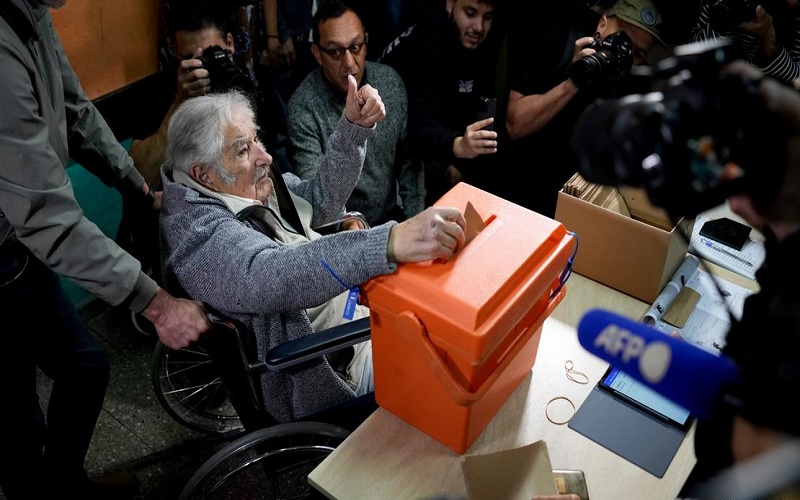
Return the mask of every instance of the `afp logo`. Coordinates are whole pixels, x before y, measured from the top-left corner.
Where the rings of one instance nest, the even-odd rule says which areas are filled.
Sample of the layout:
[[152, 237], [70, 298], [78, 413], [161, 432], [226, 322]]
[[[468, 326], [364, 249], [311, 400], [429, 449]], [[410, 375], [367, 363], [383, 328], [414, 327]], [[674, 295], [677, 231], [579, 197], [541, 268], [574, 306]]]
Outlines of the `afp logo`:
[[672, 351], [668, 343], [656, 340], [648, 344], [643, 337], [617, 325], [611, 324], [603, 329], [594, 340], [593, 344], [596, 349], [603, 349], [612, 358], [616, 358], [627, 364], [637, 361], [639, 370], [645, 380], [652, 384], [656, 384], [662, 381], [670, 365], [672, 358]]

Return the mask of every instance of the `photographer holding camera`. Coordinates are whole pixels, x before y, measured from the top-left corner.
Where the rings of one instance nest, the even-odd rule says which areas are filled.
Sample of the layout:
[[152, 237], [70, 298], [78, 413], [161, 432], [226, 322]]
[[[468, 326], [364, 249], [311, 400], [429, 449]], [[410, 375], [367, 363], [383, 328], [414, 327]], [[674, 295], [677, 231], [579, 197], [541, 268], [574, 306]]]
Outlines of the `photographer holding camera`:
[[800, 9], [798, 0], [702, 0], [699, 16], [692, 32], [692, 40], [697, 41], [708, 40], [724, 36], [733, 40], [739, 52], [739, 57], [755, 65], [766, 75], [786, 83], [792, 83], [800, 77]]
[[[129, 150], [136, 168], [155, 189], [161, 190], [160, 166], [165, 159], [167, 125], [176, 108], [187, 99], [212, 92], [236, 88], [255, 98], [255, 82], [235, 64], [233, 56], [235, 52], [234, 38], [235, 10], [237, 6], [225, 0], [165, 0], [163, 5], [167, 34], [166, 47], [162, 47], [164, 61], [162, 71], [164, 93], [153, 101], [153, 116], [159, 107], [162, 113], [155, 132], [143, 138], [135, 137]], [[158, 213], [151, 210], [143, 210], [136, 200], [123, 197], [123, 214], [116, 241], [140, 260], [144, 268], [157, 282], [160, 278], [160, 262], [158, 232]]]
[[[510, 142], [509, 164], [516, 166], [511, 179], [519, 179], [524, 171], [535, 170], [536, 183], [530, 184], [514, 182], [501, 189], [509, 200], [550, 217], [554, 216], [558, 190], [577, 169], [577, 164], [571, 157], [569, 143], [575, 121], [587, 104], [599, 97], [609, 97], [632, 65], [643, 64], [654, 43], [664, 44], [660, 36], [661, 16], [651, 0], [619, 0], [602, 15], [582, 2], [573, 1], [553, 2], [549, 6], [531, 2], [519, 2], [513, 7], [518, 10], [512, 14], [508, 48], [508, 98], [506, 127]], [[531, 32], [530, 19], [542, 19], [534, 36]], [[511, 158], [522, 158], [524, 163], [515, 163]]]

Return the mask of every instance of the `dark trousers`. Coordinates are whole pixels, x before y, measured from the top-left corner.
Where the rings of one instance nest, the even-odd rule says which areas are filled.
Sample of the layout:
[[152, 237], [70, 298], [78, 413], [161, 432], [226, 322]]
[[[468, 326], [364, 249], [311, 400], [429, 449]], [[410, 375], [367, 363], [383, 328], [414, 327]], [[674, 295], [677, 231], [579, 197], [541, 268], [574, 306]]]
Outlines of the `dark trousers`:
[[[45, 497], [46, 487], [65, 495], [72, 491], [78, 491], [87, 480], [83, 464], [102, 405], [109, 379], [109, 361], [67, 296], [57, 276], [18, 243], [0, 245], [0, 370], [0, 392], [3, 401], [0, 413], [0, 486], [8, 500]], [[46, 417], [42, 410], [37, 392], [37, 365], [53, 382]]]

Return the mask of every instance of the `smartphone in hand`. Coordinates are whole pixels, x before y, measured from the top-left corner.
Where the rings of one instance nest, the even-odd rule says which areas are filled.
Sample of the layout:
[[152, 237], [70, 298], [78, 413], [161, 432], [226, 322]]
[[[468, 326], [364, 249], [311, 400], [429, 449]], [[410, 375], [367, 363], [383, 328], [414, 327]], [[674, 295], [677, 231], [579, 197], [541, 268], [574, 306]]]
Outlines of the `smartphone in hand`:
[[[496, 118], [497, 99], [492, 97], [479, 96], [478, 101], [475, 121], [482, 120], [491, 117]], [[493, 123], [486, 127], [485, 130], [494, 130], [494, 123]]]

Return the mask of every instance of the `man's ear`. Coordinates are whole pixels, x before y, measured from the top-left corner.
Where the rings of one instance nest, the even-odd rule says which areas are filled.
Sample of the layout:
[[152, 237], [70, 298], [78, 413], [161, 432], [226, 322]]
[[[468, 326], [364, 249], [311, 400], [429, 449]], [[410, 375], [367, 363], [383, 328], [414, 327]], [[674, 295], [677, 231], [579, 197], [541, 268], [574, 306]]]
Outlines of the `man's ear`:
[[234, 38], [233, 34], [229, 32], [226, 36], [225, 42], [228, 49], [231, 53], [235, 54], [235, 49]]
[[201, 164], [195, 164], [191, 166], [191, 174], [195, 181], [208, 188], [216, 191], [216, 188], [214, 184], [214, 180], [210, 173], [208, 168]]
[[598, 22], [597, 28], [597, 32], [602, 33], [600, 34], [604, 33], [604, 32], [607, 27], [609, 23], [609, 19], [607, 15], [603, 14]]
[[312, 43], [311, 45], [311, 49], [312, 53], [318, 64], [318, 65], [322, 66], [321, 53], [317, 44], [316, 43]]
[[448, 16], [451, 16], [454, 8], [455, 2], [455, 0], [446, 0], [446, 5], [445, 5]]

